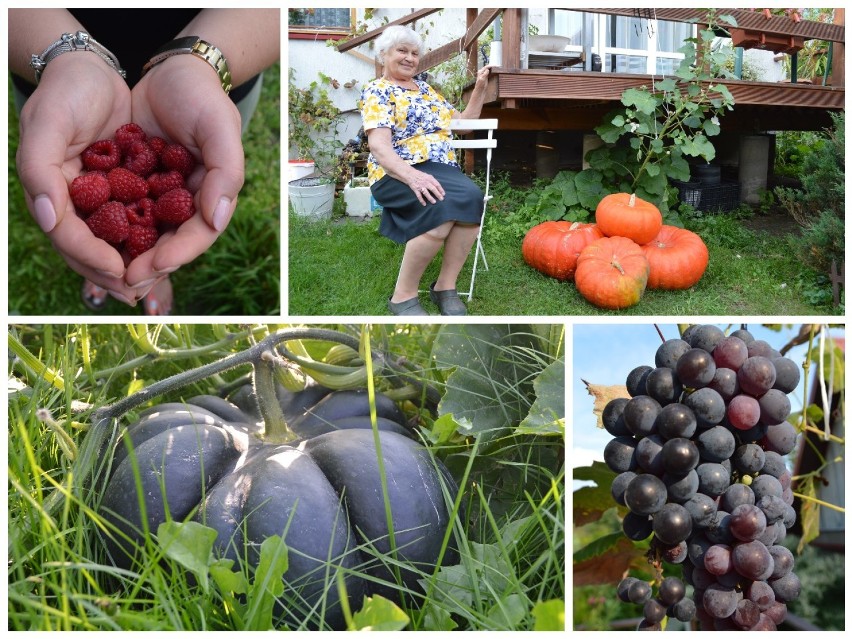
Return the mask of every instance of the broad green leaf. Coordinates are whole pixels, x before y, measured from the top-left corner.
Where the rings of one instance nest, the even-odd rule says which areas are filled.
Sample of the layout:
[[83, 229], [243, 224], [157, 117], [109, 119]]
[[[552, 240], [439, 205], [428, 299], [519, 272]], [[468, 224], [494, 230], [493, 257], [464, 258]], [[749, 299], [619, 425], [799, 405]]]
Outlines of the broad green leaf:
[[495, 622], [500, 629], [510, 630], [518, 626], [528, 612], [528, 606], [527, 599], [519, 594], [511, 594], [499, 600], [488, 612], [487, 616], [489, 620]]
[[[845, 385], [845, 363], [843, 351], [838, 347], [833, 345], [833, 341], [827, 340], [818, 374], [825, 378], [826, 390], [830, 385], [833, 392], [836, 393], [842, 391]], [[809, 356], [812, 361], [820, 363], [820, 351], [819, 346], [815, 346], [811, 351]]]
[[406, 613], [391, 601], [379, 595], [375, 595], [371, 597], [365, 597], [362, 609], [354, 614], [349, 630], [385, 631], [389, 632], [402, 630], [411, 622]]
[[706, 119], [703, 123], [703, 128], [705, 133], [709, 136], [713, 136], [718, 135], [721, 129], [719, 124], [712, 121], [712, 119]]
[[528, 327], [521, 325], [488, 325], [458, 324], [442, 326], [435, 340], [432, 353], [433, 360], [438, 368], [452, 370], [447, 377], [445, 394], [439, 405], [439, 415], [451, 414], [460, 427], [459, 433], [466, 436], [485, 432], [494, 437], [509, 428], [516, 426], [526, 417], [531, 403], [532, 385], [531, 381], [540, 371], [541, 363], [535, 364], [529, 354], [535, 351], [536, 339]]
[[617, 532], [609, 534], [594, 540], [586, 546], [576, 551], [573, 556], [573, 561], [578, 562], [585, 561], [604, 554], [617, 545], [624, 537], [622, 530]]
[[245, 594], [248, 588], [248, 582], [243, 572], [233, 570], [234, 561], [229, 559], [220, 559], [211, 563], [209, 567], [209, 572], [211, 577], [218, 588], [224, 593]]
[[588, 169], [577, 174], [575, 181], [580, 206], [588, 210], [595, 210], [601, 199], [608, 193], [603, 184], [603, 176], [600, 171], [593, 169]]
[[272, 619], [275, 602], [284, 592], [283, 576], [288, 567], [288, 549], [281, 537], [276, 535], [266, 538], [261, 545], [259, 561], [251, 587], [249, 600], [251, 608], [246, 630], [267, 630], [272, 628]]
[[655, 83], [655, 88], [659, 91], [673, 91], [677, 89], [677, 85], [676, 81], [672, 78], [666, 78], [663, 80]]
[[557, 631], [561, 632], [565, 630], [565, 603], [561, 600], [549, 600], [537, 603], [533, 608], [532, 613], [535, 620], [534, 631]]
[[585, 481], [593, 481], [600, 486], [609, 486], [616, 475], [605, 463], [598, 461], [594, 461], [590, 466], [574, 467], [572, 476], [574, 480]]
[[610, 487], [605, 486], [585, 486], [579, 488], [573, 492], [573, 519], [575, 525], [583, 525], [599, 520], [605, 511], [615, 506], [615, 503], [612, 499]]
[[428, 435], [433, 444], [441, 444], [446, 443], [451, 440], [460, 427], [451, 414], [447, 414], [440, 417], [434, 421], [431, 429]]
[[650, 162], [645, 166], [646, 173], [651, 177], [657, 177], [660, 173], [660, 165]]
[[451, 631], [457, 628], [458, 624], [454, 621], [450, 612], [431, 601], [427, 601], [424, 617], [424, 621], [423, 625], [425, 630], [434, 631]]
[[579, 201], [577, 190], [574, 180], [570, 179], [563, 182], [562, 185], [561, 198], [562, 204], [566, 207], [576, 205]]
[[550, 434], [563, 435], [565, 427], [565, 363], [563, 358], [559, 358], [547, 367], [542, 372], [532, 383], [537, 397], [528, 414], [521, 423], [518, 429], [519, 433], [545, 435]]
[[183, 522], [168, 521], [159, 525], [157, 531], [158, 543], [167, 557], [177, 562], [193, 574], [206, 593], [208, 587], [208, 566], [217, 534], [215, 530], [193, 521]]
[[[474, 592], [470, 577], [465, 566], [461, 565], [442, 566], [439, 571], [434, 581], [434, 588], [431, 592], [436, 603], [452, 614], [464, 614], [468, 608], [472, 605]], [[425, 586], [425, 580], [419, 580]]]
[[648, 114], [653, 114], [657, 107], [657, 101], [652, 94], [645, 89], [641, 88], [631, 88], [624, 91], [622, 95], [622, 102], [626, 107], [634, 106], [638, 112]]
[[614, 117], [611, 122], [615, 127], [623, 127], [625, 123], [625, 119], [624, 119], [623, 115], [619, 114]]

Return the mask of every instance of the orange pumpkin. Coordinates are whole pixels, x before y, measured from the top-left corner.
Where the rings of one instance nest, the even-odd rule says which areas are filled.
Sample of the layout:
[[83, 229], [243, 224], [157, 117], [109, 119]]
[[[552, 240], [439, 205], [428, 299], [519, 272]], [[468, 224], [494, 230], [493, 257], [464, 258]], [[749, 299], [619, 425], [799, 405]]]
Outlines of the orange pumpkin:
[[628, 193], [616, 193], [605, 196], [596, 207], [596, 222], [603, 234], [609, 237], [618, 236], [629, 238], [641, 246], [651, 241], [656, 237], [662, 225], [662, 216], [658, 208], [653, 204]]
[[615, 236], [602, 238], [590, 244], [579, 254], [575, 276], [575, 283], [578, 290], [587, 301], [599, 307], [616, 310], [628, 307], [638, 303], [646, 287], [650, 270], [649, 265], [641, 246], [626, 237]]
[[547, 275], [563, 281], [573, 279], [578, 257], [583, 248], [593, 241], [604, 236], [595, 224], [561, 221], [547, 221], [531, 228], [525, 236], [522, 245], [522, 255], [528, 265]]
[[674, 290], [687, 289], [696, 284], [704, 274], [709, 262], [709, 252], [703, 240], [695, 233], [685, 229], [667, 225], [663, 225], [656, 238], [642, 247], [650, 266], [648, 288]]

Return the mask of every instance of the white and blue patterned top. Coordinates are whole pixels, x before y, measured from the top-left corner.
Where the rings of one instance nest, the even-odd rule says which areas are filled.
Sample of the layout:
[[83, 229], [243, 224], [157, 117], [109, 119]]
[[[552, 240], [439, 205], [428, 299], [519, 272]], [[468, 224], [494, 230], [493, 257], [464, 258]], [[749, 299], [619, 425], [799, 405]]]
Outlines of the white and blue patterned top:
[[[423, 80], [414, 79], [418, 89], [406, 89], [383, 78], [379, 78], [364, 86], [359, 104], [365, 133], [378, 127], [391, 129], [392, 144], [395, 151], [403, 160], [412, 165], [427, 161], [432, 161], [458, 167], [455, 151], [450, 144], [451, 139], [450, 122], [455, 110], [448, 101]], [[371, 185], [383, 177], [386, 173], [371, 153], [367, 161], [368, 178]]]

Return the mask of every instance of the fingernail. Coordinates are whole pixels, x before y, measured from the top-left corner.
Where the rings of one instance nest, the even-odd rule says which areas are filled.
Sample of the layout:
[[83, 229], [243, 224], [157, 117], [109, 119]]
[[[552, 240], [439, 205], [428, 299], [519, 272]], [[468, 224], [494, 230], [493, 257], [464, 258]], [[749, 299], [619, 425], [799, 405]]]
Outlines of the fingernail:
[[137, 291], [137, 299], [142, 299], [146, 297], [153, 287], [153, 283], [145, 287], [139, 286], [135, 287]]
[[159, 269], [155, 269], [155, 273], [156, 273], [161, 276], [167, 275], [175, 271], [180, 267], [176, 266], [173, 266], [171, 267], [166, 267]]
[[136, 303], [135, 301], [130, 299], [119, 293], [110, 290], [109, 293], [111, 296], [121, 302], [133, 307], [135, 307]]
[[124, 274], [123, 272], [119, 273], [115, 273], [110, 271], [99, 269], [95, 269], [97, 273], [106, 277], [123, 278]]
[[[138, 283], [134, 285], [130, 285], [130, 287], [138, 291], [141, 289], [148, 289], [156, 282], [157, 278], [150, 278]], [[144, 295], [138, 295], [138, 297], [144, 297]]]
[[219, 201], [213, 213], [213, 223], [214, 229], [218, 232], [222, 232], [229, 222], [231, 214], [231, 200], [223, 197]]
[[57, 221], [56, 217], [56, 213], [52, 203], [47, 195], [39, 195], [34, 200], [34, 215], [37, 222], [41, 229], [46, 233], [52, 231], [55, 226]]

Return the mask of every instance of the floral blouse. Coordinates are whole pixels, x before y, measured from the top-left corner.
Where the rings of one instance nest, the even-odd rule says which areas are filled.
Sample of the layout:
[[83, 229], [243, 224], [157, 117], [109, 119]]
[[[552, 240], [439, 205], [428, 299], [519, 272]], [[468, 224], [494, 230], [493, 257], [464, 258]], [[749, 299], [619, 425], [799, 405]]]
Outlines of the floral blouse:
[[[424, 81], [414, 80], [419, 90], [403, 88], [383, 78], [378, 78], [365, 86], [361, 94], [360, 107], [365, 132], [377, 128], [391, 128], [392, 145], [395, 151], [403, 160], [412, 165], [426, 161], [438, 162], [458, 167], [455, 153], [450, 144], [451, 137], [450, 122], [454, 108], [448, 101]], [[385, 171], [371, 153], [367, 163], [369, 184], [373, 184], [385, 175]]]

